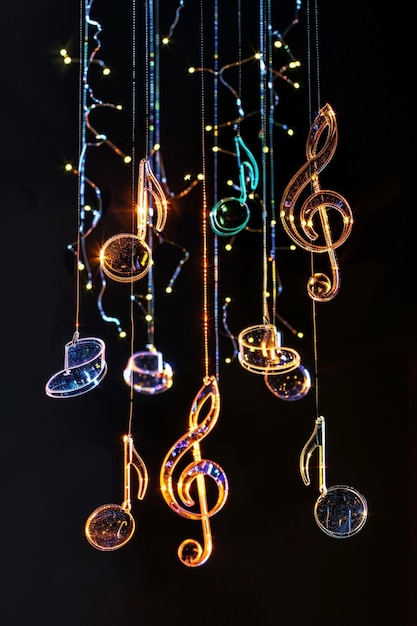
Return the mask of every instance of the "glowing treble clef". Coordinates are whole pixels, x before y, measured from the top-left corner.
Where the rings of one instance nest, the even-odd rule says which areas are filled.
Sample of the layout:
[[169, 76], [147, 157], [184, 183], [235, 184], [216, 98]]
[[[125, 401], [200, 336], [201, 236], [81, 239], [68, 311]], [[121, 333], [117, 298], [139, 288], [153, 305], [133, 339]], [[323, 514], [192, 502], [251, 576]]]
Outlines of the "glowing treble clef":
[[[258, 187], [259, 177], [259, 170], [255, 158], [238, 134], [235, 138], [236, 153], [239, 171], [239, 177], [240, 197], [231, 197], [225, 198], [216, 203], [209, 214], [210, 223], [213, 231], [220, 236], [231, 236], [235, 235], [245, 228], [250, 218], [250, 211], [247, 202], [248, 195], [247, 190], [248, 180], [251, 193]], [[241, 160], [241, 149], [246, 153], [246, 159]]]
[[123, 233], [112, 236], [105, 242], [100, 251], [100, 263], [103, 270], [109, 277], [119, 282], [126, 282], [135, 281], [146, 275], [152, 262], [152, 251], [145, 240], [148, 225], [152, 225], [153, 208], [149, 206], [149, 195], [153, 198], [156, 210], [156, 220], [155, 229], [159, 232], [163, 230], [167, 217], [167, 202], [161, 186], [153, 173], [148, 158], [140, 160], [139, 171], [139, 178], [136, 210], [137, 214], [137, 235], [132, 233]]
[[[209, 518], [219, 511], [225, 503], [228, 495], [228, 482], [224, 471], [217, 463], [201, 458], [200, 441], [209, 434], [216, 422], [220, 411], [220, 398], [216, 378], [211, 376], [204, 379], [204, 385], [198, 393], [193, 403], [189, 417], [189, 429], [186, 435], [179, 439], [168, 452], [162, 464], [160, 475], [160, 485], [162, 494], [166, 502], [175, 512], [183, 517], [194, 520], [201, 520], [203, 529], [204, 547], [195, 539], [185, 539], [178, 548], [178, 556], [182, 563], [190, 567], [195, 567], [204, 564], [210, 556], [213, 548]], [[182, 470], [177, 483], [178, 500], [174, 493], [173, 476], [176, 465], [188, 450], [192, 451], [194, 460]], [[218, 490], [217, 499], [213, 506], [209, 509], [208, 498], [205, 482], [205, 477], [209, 477], [214, 480]], [[200, 511], [186, 510], [196, 504], [190, 492], [195, 482], [197, 488]], [[198, 418], [206, 402], [211, 402], [205, 417], [199, 424]]]
[[[324, 273], [314, 273], [308, 281], [308, 295], [314, 300], [323, 302], [332, 299], [338, 292], [340, 285], [340, 274], [337, 260], [334, 250], [346, 241], [352, 229], [353, 221], [352, 211], [346, 200], [339, 194], [333, 191], [320, 189], [318, 175], [329, 162], [335, 151], [338, 137], [335, 113], [327, 103], [319, 112], [310, 129], [306, 145], [307, 162], [290, 181], [285, 190], [280, 205], [280, 215], [284, 229], [293, 241], [303, 249], [313, 252], [322, 253], [329, 253], [332, 277], [330, 278]], [[342, 225], [339, 239], [333, 240], [328, 212], [329, 209], [335, 209], [341, 218]], [[299, 223], [302, 233], [298, 228], [294, 213], [295, 205], [302, 191], [311, 182], [314, 192], [306, 198], [300, 210]], [[325, 242], [318, 240], [319, 234], [313, 223], [317, 213]], [[327, 132], [324, 145], [318, 150], [319, 141], [325, 130]]]

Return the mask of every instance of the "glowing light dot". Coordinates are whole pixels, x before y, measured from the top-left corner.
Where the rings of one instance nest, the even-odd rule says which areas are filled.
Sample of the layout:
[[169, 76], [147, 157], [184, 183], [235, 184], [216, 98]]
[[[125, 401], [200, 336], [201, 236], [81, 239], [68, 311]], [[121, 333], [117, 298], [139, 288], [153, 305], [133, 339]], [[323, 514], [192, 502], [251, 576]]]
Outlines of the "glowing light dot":
[[123, 161], [126, 165], [127, 164], [131, 163], [132, 159], [133, 158], [129, 155], [124, 155]]
[[293, 244], [290, 245], [290, 250], [293, 251], [297, 250], [296, 249], [296, 246]]
[[232, 250], [232, 245], [229, 243], [225, 245], [225, 249], [228, 253], [229, 252]]
[[226, 357], [225, 359], [225, 363], [228, 364], [232, 363], [231, 362], [231, 358], [230, 357]]
[[149, 314], [145, 316], [145, 319], [147, 322], [151, 322], [153, 319], [152, 315]]
[[304, 337], [304, 333], [300, 331], [297, 332], [297, 337], [301, 339]]
[[188, 181], [191, 180], [191, 176], [190, 174], [186, 174], [184, 177], [184, 181]]
[[226, 184], [230, 187], [232, 187], [234, 183], [233, 182], [230, 178], [229, 180], [227, 180]]
[[93, 289], [92, 288], [92, 283], [89, 281], [86, 285], [86, 289], [89, 290]]
[[270, 152], [269, 151], [269, 147], [265, 146], [263, 148], [263, 152], [266, 153]]
[[66, 49], [64, 48], [62, 48], [59, 52], [61, 56], [65, 57], [68, 54]]
[[265, 297], [268, 298], [270, 297], [270, 292], [268, 291], [265, 292]]
[[206, 132], [211, 132], [213, 130], [213, 126], [209, 124], [205, 127]]
[[288, 129], [287, 133], [289, 136], [293, 136], [294, 134], [294, 130], [292, 129]]
[[277, 220], [273, 219], [271, 221], [271, 226], [276, 226], [276, 221]]
[[123, 106], [121, 104], [117, 104], [119, 105], [116, 105], [116, 109], [120, 111], [123, 110]]
[[102, 72], [104, 76], [106, 76], [110, 75], [111, 71], [109, 67], [104, 67]]
[[294, 82], [293, 85], [293, 86], [295, 89], [299, 89], [300, 88], [300, 84], [298, 82]]
[[65, 166], [65, 171], [69, 172], [73, 170], [73, 168], [72, 164], [68, 163]]
[[204, 180], [204, 175], [201, 173], [200, 172], [197, 176], [197, 179], [201, 181]]
[[219, 152], [219, 147], [217, 146], [213, 146], [212, 149], [213, 152]]
[[231, 301], [231, 299], [228, 295], [225, 299], [225, 302], [229, 304]]
[[154, 151], [159, 151], [161, 147], [159, 143], [155, 143], [157, 144], [154, 144]]
[[196, 72], [194, 71], [196, 71], [194, 67], [190, 67], [188, 70], [189, 73], [192, 74]]
[[88, 212], [92, 210], [92, 207], [90, 205], [86, 204], [85, 206], [84, 204], [84, 210]]
[[85, 269], [85, 266], [83, 262], [82, 264], [81, 260], [78, 264], [78, 270], [81, 271]]
[[277, 48], [281, 48], [282, 46], [282, 42], [279, 40], [274, 42], [274, 47]]
[[165, 291], [166, 291], [167, 294], [171, 294], [173, 290], [171, 286], [167, 286]]
[[122, 330], [119, 333], [119, 337], [122, 338], [126, 338], [127, 334], [126, 331]]
[[64, 58], [64, 64], [71, 64], [72, 62], [72, 61], [71, 57], [67, 56], [65, 57]]
[[153, 298], [152, 294], [148, 293], [147, 295], [146, 293], [146, 300], [151, 301]]
[[256, 60], [260, 60], [262, 57], [261, 53], [259, 52], [255, 54], [255, 58]]
[[168, 45], [169, 41], [169, 38], [168, 37], [164, 37], [162, 40], [162, 44], [164, 45]]

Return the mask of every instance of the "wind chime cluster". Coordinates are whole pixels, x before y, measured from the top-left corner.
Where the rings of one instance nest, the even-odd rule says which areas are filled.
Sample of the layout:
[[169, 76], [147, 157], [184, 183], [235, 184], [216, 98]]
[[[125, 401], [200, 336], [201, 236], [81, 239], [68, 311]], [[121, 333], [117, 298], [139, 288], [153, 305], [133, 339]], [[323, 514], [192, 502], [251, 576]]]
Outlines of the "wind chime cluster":
[[[296, 349], [283, 346], [276, 303], [278, 291], [275, 251], [275, 238], [278, 221], [293, 244], [313, 255], [328, 255], [330, 271], [314, 272], [307, 282], [307, 293], [313, 306], [333, 299], [340, 289], [340, 272], [335, 251], [347, 238], [352, 230], [353, 214], [347, 202], [340, 194], [320, 187], [319, 175], [335, 154], [337, 142], [336, 116], [330, 105], [319, 107], [306, 141], [306, 162], [289, 181], [280, 201], [279, 215], [275, 214], [274, 140], [275, 112], [279, 100], [274, 82], [278, 77], [297, 89], [298, 83], [289, 79], [286, 71], [300, 67], [285, 40], [288, 30], [297, 24], [301, 2], [295, 2], [295, 18], [284, 34], [272, 28], [270, 0], [261, 0], [259, 7], [259, 52], [249, 58], [241, 58], [242, 43], [239, 37], [236, 63], [211, 68], [193, 67], [189, 72], [200, 76], [201, 93], [202, 195], [201, 225], [203, 238], [202, 284], [203, 343], [204, 347], [202, 384], [192, 400], [187, 429], [164, 456], [159, 478], [161, 496], [172, 511], [188, 520], [201, 521], [203, 541], [187, 538], [178, 546], [178, 559], [189, 568], [206, 563], [214, 548], [209, 519], [226, 505], [229, 489], [227, 474], [217, 462], [204, 458], [200, 444], [214, 428], [220, 415], [219, 350], [211, 359], [209, 296], [213, 284], [215, 304], [218, 300], [218, 272], [222, 271], [218, 250], [218, 238], [232, 240], [249, 227], [254, 204], [261, 212], [262, 318], [233, 336], [227, 325], [228, 298], [223, 308], [223, 327], [232, 341], [238, 364], [251, 374], [262, 375], [268, 390], [282, 400], [295, 401], [306, 396], [312, 388], [311, 376]], [[169, 216], [170, 199], [160, 149], [160, 106], [157, 78], [160, 43], [168, 46], [186, 3], [180, 1], [167, 37], [156, 31], [159, 1], [147, 0], [144, 22], [146, 44], [145, 99], [148, 117], [156, 122], [146, 127], [145, 152], [136, 166], [135, 156], [126, 156], [106, 135], [93, 127], [89, 116], [99, 107], [121, 108], [97, 99], [88, 79], [92, 64], [99, 64], [109, 73], [107, 65], [96, 56], [101, 47], [101, 25], [91, 17], [92, 0], [83, 5], [82, 40], [80, 44], [81, 106], [79, 163], [70, 170], [78, 176], [77, 241], [69, 246], [75, 255], [77, 270], [75, 329], [72, 339], [64, 346], [64, 365], [45, 385], [46, 394], [53, 398], [68, 398], [84, 394], [98, 386], [108, 370], [103, 339], [80, 336], [80, 271], [87, 271], [87, 289], [92, 289], [92, 277], [85, 241], [102, 217], [100, 188], [86, 177], [85, 165], [88, 149], [106, 144], [133, 168], [131, 230], [111, 235], [101, 247], [99, 263], [102, 288], [97, 302], [103, 321], [115, 323], [121, 336], [123, 332], [119, 320], [104, 313], [102, 299], [107, 279], [130, 285], [131, 327], [131, 353], [122, 375], [130, 394], [128, 429], [124, 438], [124, 495], [122, 504], [104, 504], [93, 511], [85, 523], [85, 533], [90, 545], [101, 551], [112, 551], [124, 546], [134, 534], [135, 522], [132, 512], [131, 475], [134, 468], [138, 482], [137, 499], [144, 499], [149, 481], [147, 467], [134, 446], [132, 427], [136, 393], [150, 395], [167, 392], [174, 383], [172, 367], [154, 345], [154, 246], [159, 244]], [[367, 519], [367, 502], [355, 489], [343, 485], [327, 488], [325, 477], [325, 424], [323, 416], [316, 416], [315, 429], [300, 455], [300, 474], [306, 486], [310, 484], [308, 464], [315, 447], [319, 449], [319, 496], [313, 513], [322, 532], [334, 538], [350, 537], [360, 530]], [[236, 192], [218, 199], [217, 181], [213, 181], [211, 209], [207, 200], [208, 184], [205, 166], [207, 132], [213, 131], [211, 150], [213, 170], [218, 171], [219, 131], [221, 127], [233, 129], [233, 156], [236, 162], [237, 182], [231, 185]], [[259, 74], [259, 143], [252, 147], [245, 137], [243, 122], [252, 116], [245, 111], [241, 75], [246, 63], [255, 63]], [[217, 104], [212, 125], [205, 122], [206, 74], [213, 76], [214, 102], [219, 103], [219, 90], [226, 90], [235, 100], [237, 115], [233, 121], [219, 122]], [[134, 283], [147, 277], [146, 318], [148, 326], [146, 350], [138, 350], [135, 344]], [[207, 2], [201, 2], [200, 58], [205, 58], [204, 25], [208, 18]], [[218, 35], [218, 2], [213, 0], [214, 57], [219, 64]], [[283, 48], [289, 62], [278, 71], [274, 68], [273, 51]], [[136, 5], [132, 4], [132, 58], [136, 49]], [[238, 72], [238, 88], [225, 80], [226, 71], [235, 68]], [[168, 292], [189, 255], [185, 249], [169, 285]], [[209, 504], [207, 478], [216, 487], [217, 499]], [[335, 220], [328, 217], [332, 210], [340, 220], [340, 235], [334, 236]], [[214, 310], [214, 335], [219, 337], [218, 312]], [[132, 76], [132, 109], [136, 104], [136, 84]], [[242, 12], [241, 0], [237, 0], [237, 16]], [[66, 63], [70, 58], [66, 50], [61, 52]], [[186, 194], [196, 185], [196, 180], [182, 194]], [[88, 202], [86, 193], [91, 194], [93, 207]], [[193, 459], [181, 468], [189, 454]]]

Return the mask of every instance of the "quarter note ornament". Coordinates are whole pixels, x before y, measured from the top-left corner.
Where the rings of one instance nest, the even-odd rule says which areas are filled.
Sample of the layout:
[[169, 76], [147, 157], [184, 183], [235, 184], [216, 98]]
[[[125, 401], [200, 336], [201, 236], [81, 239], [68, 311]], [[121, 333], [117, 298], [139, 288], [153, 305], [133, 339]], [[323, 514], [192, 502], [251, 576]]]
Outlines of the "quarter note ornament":
[[[240, 197], [230, 197], [222, 199], [214, 205], [209, 215], [210, 225], [215, 234], [222, 236], [234, 236], [243, 230], [249, 221], [250, 215], [250, 210], [247, 202], [248, 196], [248, 185], [251, 193], [255, 191], [258, 185], [259, 179], [259, 170], [255, 158], [243, 141], [240, 135], [236, 135], [235, 140], [236, 151], [239, 173], [239, 179]], [[246, 157], [243, 161], [241, 157], [241, 150], [246, 153]]]
[[333, 486], [327, 489], [326, 482], [325, 451], [325, 422], [324, 417], [318, 417], [312, 435], [305, 445], [300, 456], [300, 471], [304, 484], [308, 486], [310, 484], [309, 469], [310, 458], [315, 449], [319, 449], [319, 487], [320, 495], [317, 500], [314, 509], [314, 517], [320, 529], [332, 538], [345, 538], [353, 536], [362, 529], [367, 519], [368, 507], [365, 497], [352, 487], [343, 485]]
[[132, 435], [124, 435], [124, 500], [122, 505], [114, 504], [103, 505], [94, 510], [88, 518], [85, 525], [85, 535], [90, 544], [95, 548], [101, 551], [113, 551], [125, 545], [131, 538], [135, 530], [135, 521], [131, 513], [131, 478], [130, 474], [133, 467], [136, 471], [139, 482], [137, 496], [140, 500], [144, 499], [148, 484], [148, 474], [145, 464], [134, 448]]
[[153, 225], [152, 221], [154, 210], [149, 203], [149, 195], [153, 199], [155, 207], [156, 219], [155, 229], [159, 232], [163, 230], [167, 217], [167, 203], [163, 189], [153, 173], [148, 158], [140, 160], [136, 214], [137, 220], [137, 234], [131, 233], [122, 233], [112, 236], [105, 242], [100, 251], [100, 264], [103, 271], [110, 278], [118, 282], [130, 282], [138, 280], [148, 273], [152, 260], [152, 252], [146, 240], [147, 228]]
[[[308, 281], [307, 290], [311, 299], [320, 302], [330, 301], [338, 293], [340, 286], [340, 272], [335, 250], [346, 241], [351, 232], [353, 224], [352, 210], [346, 200], [337, 192], [320, 188], [319, 174], [329, 162], [335, 153], [338, 137], [336, 117], [330, 105], [326, 104], [319, 112], [310, 129], [306, 145], [307, 162], [292, 178], [284, 191], [280, 205], [280, 215], [283, 226], [288, 235], [299, 247], [314, 253], [328, 253], [330, 262], [331, 276], [321, 272], [314, 273]], [[303, 202], [298, 218], [295, 213], [296, 204], [305, 187], [311, 184], [313, 191]], [[332, 236], [337, 216], [340, 233], [338, 237]], [[333, 220], [329, 218], [331, 210]]]
[[83, 338], [79, 339], [79, 333], [75, 331], [72, 341], [65, 344], [64, 368], [52, 376], [45, 385], [45, 392], [49, 397], [58, 398], [62, 398], [78, 396], [87, 392], [95, 388], [105, 376], [107, 372], [107, 364], [105, 360], [105, 345], [103, 340], [93, 337]]
[[[195, 539], [190, 538], [183, 541], [178, 548], [178, 557], [183, 564], [189, 567], [195, 567], [200, 566], [206, 562], [212, 553], [213, 545], [210, 523], [210, 518], [223, 507], [227, 499], [229, 487], [226, 475], [222, 468], [215, 462], [202, 458], [200, 445], [200, 441], [210, 433], [217, 421], [220, 409], [220, 398], [217, 382], [214, 376], [204, 377], [204, 383], [194, 400], [189, 417], [189, 431], [174, 444], [167, 454], [162, 464], [160, 474], [160, 484], [162, 496], [171, 509], [179, 515], [191, 520], [200, 520], [202, 524], [204, 542], [203, 546]], [[174, 489], [175, 485], [174, 476], [178, 464], [187, 452], [191, 452], [194, 460], [182, 470], [176, 483], [178, 497]], [[205, 478], [211, 478], [217, 490], [217, 498], [213, 499], [212, 505], [209, 504], [211, 489], [206, 489]], [[196, 505], [192, 492], [196, 490], [198, 496], [199, 510], [192, 510]], [[200, 415], [205, 410], [205, 417], [199, 422]]]

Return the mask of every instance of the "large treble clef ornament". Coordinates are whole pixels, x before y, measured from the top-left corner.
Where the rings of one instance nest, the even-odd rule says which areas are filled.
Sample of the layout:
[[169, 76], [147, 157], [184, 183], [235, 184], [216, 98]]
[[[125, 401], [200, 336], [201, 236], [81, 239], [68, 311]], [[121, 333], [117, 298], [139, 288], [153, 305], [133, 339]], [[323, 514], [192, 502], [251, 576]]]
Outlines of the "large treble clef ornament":
[[[340, 274], [335, 249], [344, 243], [352, 230], [353, 218], [351, 208], [345, 199], [337, 192], [321, 189], [318, 175], [330, 161], [335, 152], [338, 136], [335, 113], [327, 103], [319, 112], [310, 129], [306, 145], [307, 163], [299, 170], [286, 187], [280, 205], [280, 215], [284, 229], [292, 240], [300, 247], [311, 252], [329, 254], [332, 278], [321, 272], [314, 273], [308, 281], [308, 293], [313, 300], [323, 302], [331, 300], [338, 292], [340, 285]], [[298, 220], [295, 216], [295, 205], [301, 193], [310, 182], [314, 192], [306, 198], [301, 207]], [[338, 238], [333, 238], [332, 231], [334, 220], [330, 223], [329, 214], [331, 209], [335, 210], [341, 224], [341, 232]], [[319, 141], [325, 132], [324, 142], [319, 150]]]
[[[196, 539], [185, 539], [178, 548], [178, 557], [185, 566], [196, 567], [204, 564], [211, 555], [213, 546], [210, 525], [210, 518], [222, 508], [226, 501], [229, 487], [226, 475], [222, 468], [214, 462], [201, 457], [200, 441], [206, 437], [213, 428], [218, 418], [220, 409], [220, 398], [216, 378], [211, 376], [204, 379], [204, 384], [198, 393], [193, 403], [189, 417], [189, 431], [174, 444], [167, 454], [162, 465], [160, 475], [160, 485], [162, 494], [167, 504], [179, 515], [191, 520], [201, 520], [203, 530], [204, 542], [203, 547]], [[192, 452], [193, 460], [181, 472], [176, 483], [178, 499], [174, 492], [174, 475], [177, 465], [188, 451]], [[209, 495], [210, 489], [206, 490], [205, 477], [212, 478], [217, 488], [217, 498], [213, 504], [209, 504]], [[192, 510], [196, 503], [191, 492], [196, 490], [198, 494], [199, 511]], [[206, 413], [204, 419], [199, 421], [200, 415], [205, 409]]]

